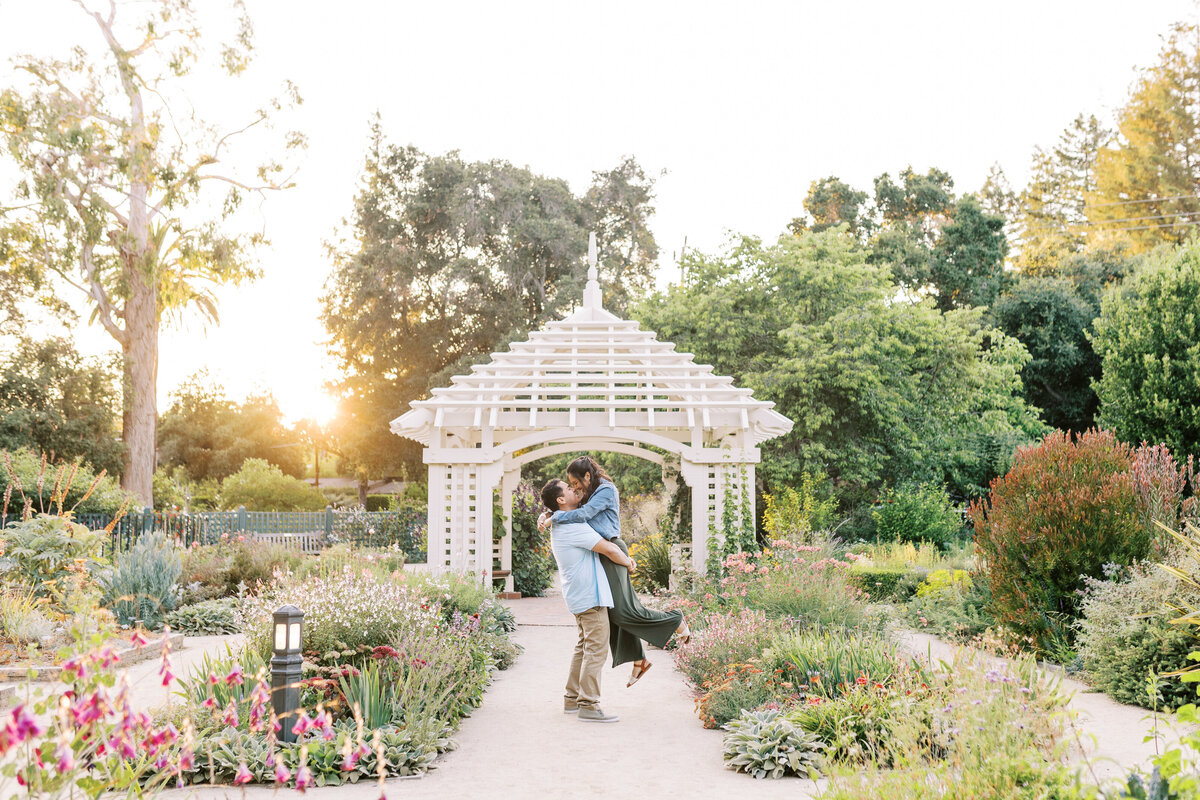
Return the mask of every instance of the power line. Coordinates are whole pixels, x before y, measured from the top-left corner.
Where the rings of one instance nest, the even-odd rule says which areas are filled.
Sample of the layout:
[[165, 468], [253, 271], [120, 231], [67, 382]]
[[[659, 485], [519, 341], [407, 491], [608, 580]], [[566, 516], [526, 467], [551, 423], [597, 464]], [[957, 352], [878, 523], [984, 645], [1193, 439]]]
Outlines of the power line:
[[1061, 225], [1048, 225], [1034, 226], [1027, 229], [1028, 231], [1047, 230], [1054, 230], [1071, 227], [1118, 224], [1128, 222], [1136, 222], [1157, 219], [1164, 219], [1172, 217], [1183, 217], [1200, 215], [1200, 211], [1182, 211], [1163, 214], [1129, 218], [1120, 218], [1079, 222], [1066, 222]]
[[[1160, 224], [1125, 227], [1109, 228], [1093, 228], [1083, 231], [1079, 233], [1106, 232], [1117, 232], [1154, 229], [1193, 226], [1200, 225], [1200, 220], [1190, 220], [1174, 223], [1166, 223]], [[1018, 241], [1028, 241], [1026, 238]]]
[[1117, 201], [1095, 204], [1085, 204], [1085, 208], [1094, 208], [1114, 206], [1162, 202], [1184, 199], [1200, 199], [1200, 195], [1192, 194], [1169, 197], [1143, 199], [1141, 200]]

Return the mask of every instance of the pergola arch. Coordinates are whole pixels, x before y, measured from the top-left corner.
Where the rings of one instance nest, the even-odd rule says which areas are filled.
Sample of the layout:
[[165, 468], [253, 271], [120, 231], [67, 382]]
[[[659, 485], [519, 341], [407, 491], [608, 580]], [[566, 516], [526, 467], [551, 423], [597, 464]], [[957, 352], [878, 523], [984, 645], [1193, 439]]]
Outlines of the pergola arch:
[[662, 466], [666, 462], [662, 455], [654, 451], [615, 441], [600, 439], [586, 439], [575, 441], [568, 441], [551, 444], [525, 452], [512, 458], [510, 463], [518, 467], [550, 456], [583, 451], [598, 451], [618, 453], [635, 456]]
[[715, 375], [711, 366], [695, 363], [692, 354], [674, 352], [674, 345], [603, 309], [592, 234], [590, 242], [588, 279], [582, 306], [562, 321], [552, 322], [465, 375], [457, 376], [391, 423], [391, 431], [425, 444], [423, 459], [429, 468], [428, 547], [431, 569], [474, 572], [486, 581], [492, 564], [492, 492], [499, 487], [507, 524], [499, 555], [503, 570], [511, 569], [511, 501], [524, 463], [563, 452], [594, 450], [625, 453], [663, 464], [664, 456], [645, 448], [655, 447], [679, 459], [680, 475], [692, 492], [692, 566], [703, 569], [709, 535], [726, 517], [724, 504], [731, 499], [738, 515], [754, 512], [754, 471], [762, 441], [790, 432], [793, 422], [773, 410], [773, 403], [754, 399], [750, 390], [734, 386], [730, 377]]

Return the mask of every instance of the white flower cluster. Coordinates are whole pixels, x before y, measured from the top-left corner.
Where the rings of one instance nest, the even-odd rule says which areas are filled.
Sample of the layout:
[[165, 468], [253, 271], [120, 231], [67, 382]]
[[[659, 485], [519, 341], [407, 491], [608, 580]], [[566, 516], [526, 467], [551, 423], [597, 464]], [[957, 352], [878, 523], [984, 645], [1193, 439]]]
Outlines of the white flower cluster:
[[248, 600], [245, 613], [252, 639], [269, 636], [272, 612], [283, 604], [293, 604], [304, 612], [304, 650], [320, 653], [365, 645], [372, 647], [389, 644], [404, 632], [416, 628], [436, 628], [440, 622], [439, 605], [428, 601], [417, 591], [391, 581], [378, 579], [368, 571], [357, 572], [347, 566], [341, 573], [324, 578], [314, 577], [299, 579], [294, 576], [281, 576], [273, 587], [262, 595]]

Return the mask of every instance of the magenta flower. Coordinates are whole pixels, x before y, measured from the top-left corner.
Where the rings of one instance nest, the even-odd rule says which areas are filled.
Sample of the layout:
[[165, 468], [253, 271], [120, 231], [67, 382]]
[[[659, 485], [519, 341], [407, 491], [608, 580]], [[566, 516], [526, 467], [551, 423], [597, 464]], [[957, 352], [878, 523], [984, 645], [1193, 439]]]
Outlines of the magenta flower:
[[234, 785], [240, 785], [248, 783], [252, 781], [253, 777], [244, 762], [240, 762], [234, 779]]
[[309, 718], [304, 710], [301, 710], [293, 727], [292, 732], [299, 737], [303, 736], [310, 728], [315, 727], [314, 722]]
[[299, 791], [303, 792], [313, 784], [313, 777], [310, 769], [305, 764], [297, 770], [296, 777], [295, 788]]
[[224, 712], [223, 721], [227, 726], [236, 728], [239, 724], [239, 717], [236, 702], [232, 699]]
[[131, 642], [135, 648], [139, 648], [144, 646], [147, 644], [147, 640], [142, 634], [140, 630], [134, 630], [131, 636]]
[[241, 685], [244, 683], [243, 672], [240, 666], [235, 666], [224, 679], [227, 685]]
[[24, 704], [19, 704], [11, 711], [10, 722], [13, 726], [14, 736], [17, 744], [21, 743], [42, 733], [44, 729], [28, 711]]
[[67, 742], [61, 740], [55, 750], [56, 768], [59, 774], [63, 774], [74, 769], [75, 764], [73, 751]]
[[281, 784], [285, 783], [291, 779], [291, 773], [281, 759], [275, 764], [274, 773], [275, 781]]

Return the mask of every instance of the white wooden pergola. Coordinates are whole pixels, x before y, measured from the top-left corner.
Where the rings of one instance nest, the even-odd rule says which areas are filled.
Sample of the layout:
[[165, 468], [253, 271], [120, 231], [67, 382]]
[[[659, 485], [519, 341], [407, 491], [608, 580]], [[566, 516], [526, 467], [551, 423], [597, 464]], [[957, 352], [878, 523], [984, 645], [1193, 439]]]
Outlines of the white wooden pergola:
[[425, 444], [423, 459], [429, 469], [428, 554], [431, 570], [472, 572], [486, 580], [493, 568], [492, 491], [499, 485], [506, 532], [498, 548], [502, 570], [511, 571], [512, 498], [524, 463], [561, 453], [595, 451], [626, 453], [663, 465], [664, 457], [652, 447], [678, 456], [681, 476], [692, 494], [692, 565], [699, 571], [704, 567], [710, 530], [719, 530], [727, 497], [754, 514], [754, 469], [760, 458], [759, 443], [790, 432], [793, 422], [773, 410], [773, 403], [753, 399], [751, 390], [735, 387], [731, 378], [714, 375], [712, 367], [695, 363], [693, 355], [676, 352], [672, 343], [658, 341], [654, 332], [641, 330], [636, 322], [621, 319], [602, 308], [594, 234], [590, 237], [588, 278], [582, 306], [565, 319], [551, 323], [465, 375], [457, 376], [391, 423], [392, 432]]

